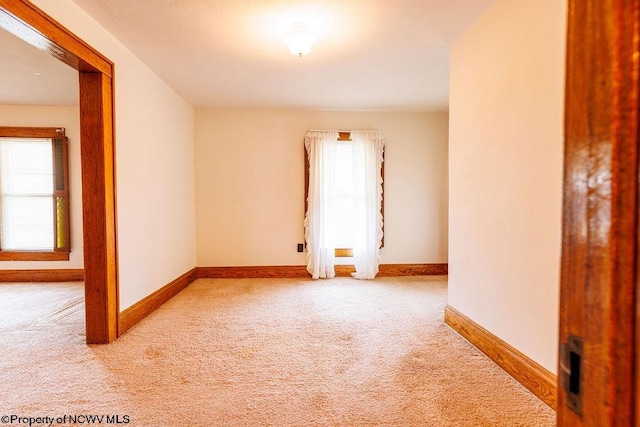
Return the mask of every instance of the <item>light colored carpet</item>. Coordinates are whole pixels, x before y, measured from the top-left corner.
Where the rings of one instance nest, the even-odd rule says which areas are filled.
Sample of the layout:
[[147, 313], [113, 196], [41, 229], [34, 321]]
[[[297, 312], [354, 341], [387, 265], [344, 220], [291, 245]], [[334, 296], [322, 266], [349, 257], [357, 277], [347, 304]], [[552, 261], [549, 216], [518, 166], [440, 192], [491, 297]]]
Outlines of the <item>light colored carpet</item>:
[[198, 280], [114, 343], [107, 346], [86, 346], [83, 333], [82, 286], [77, 284], [20, 284], [0, 285], [0, 381], [0, 414], [16, 414], [24, 416], [78, 414], [128, 415], [132, 426], [553, 426], [556, 414], [442, 322], [446, 293], [446, 277], [408, 277], [358, 281], [347, 278], [318, 281], [288, 279]]

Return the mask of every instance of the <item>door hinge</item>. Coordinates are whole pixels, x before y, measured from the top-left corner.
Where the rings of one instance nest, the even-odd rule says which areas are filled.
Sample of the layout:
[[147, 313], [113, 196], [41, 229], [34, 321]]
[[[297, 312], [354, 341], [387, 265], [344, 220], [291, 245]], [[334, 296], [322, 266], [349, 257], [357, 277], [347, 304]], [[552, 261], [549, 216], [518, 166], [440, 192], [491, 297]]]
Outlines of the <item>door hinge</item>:
[[583, 339], [570, 334], [566, 343], [561, 343], [560, 367], [561, 385], [565, 391], [567, 406], [577, 414], [582, 416], [582, 407], [583, 385], [582, 380], [583, 348]]

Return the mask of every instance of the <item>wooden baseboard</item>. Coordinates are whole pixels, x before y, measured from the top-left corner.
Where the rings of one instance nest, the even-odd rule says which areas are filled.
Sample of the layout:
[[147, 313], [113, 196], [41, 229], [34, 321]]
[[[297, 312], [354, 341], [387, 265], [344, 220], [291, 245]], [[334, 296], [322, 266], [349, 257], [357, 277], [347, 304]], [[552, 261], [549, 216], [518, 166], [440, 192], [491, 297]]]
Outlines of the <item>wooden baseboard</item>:
[[196, 277], [199, 278], [306, 278], [310, 276], [306, 270], [306, 266], [228, 266], [224, 267], [196, 267]]
[[557, 403], [557, 377], [549, 371], [467, 317], [452, 307], [448, 306], [445, 309], [445, 323], [462, 336], [523, 385], [555, 411]]
[[448, 263], [431, 263], [429, 264], [381, 264], [379, 267], [378, 277], [391, 277], [408, 276], [431, 275], [448, 275]]
[[[196, 279], [203, 278], [310, 278], [305, 266], [232, 266], [230, 267], [197, 267], [179, 277], [150, 295], [128, 308], [119, 313], [118, 328], [118, 336], [122, 335], [141, 320], [185, 288]], [[382, 264], [380, 268], [379, 277], [447, 274], [447, 264]], [[355, 271], [353, 265], [336, 265], [336, 275], [340, 277], [349, 277], [351, 272]]]
[[[353, 265], [335, 265], [334, 267], [336, 275], [336, 277], [352, 277], [351, 273], [355, 272], [355, 266]], [[305, 269], [307, 279], [311, 277], [311, 275], [306, 271], [306, 267], [302, 267]]]
[[163, 287], [126, 309], [119, 314], [118, 329], [118, 336], [122, 335], [141, 320], [147, 316], [185, 288], [196, 279], [195, 268], [182, 275]]
[[[218, 267], [196, 267], [196, 272], [195, 274], [197, 278], [310, 278], [305, 266], [299, 265], [297, 266], [240, 266]], [[380, 264], [378, 277], [410, 276], [423, 275], [446, 275], [448, 272], [448, 264]], [[336, 277], [350, 277], [355, 268], [353, 265], [335, 265]]]
[[0, 270], [0, 282], [61, 282], [84, 281], [84, 269], [52, 269], [48, 270], [40, 269], [38, 270]]

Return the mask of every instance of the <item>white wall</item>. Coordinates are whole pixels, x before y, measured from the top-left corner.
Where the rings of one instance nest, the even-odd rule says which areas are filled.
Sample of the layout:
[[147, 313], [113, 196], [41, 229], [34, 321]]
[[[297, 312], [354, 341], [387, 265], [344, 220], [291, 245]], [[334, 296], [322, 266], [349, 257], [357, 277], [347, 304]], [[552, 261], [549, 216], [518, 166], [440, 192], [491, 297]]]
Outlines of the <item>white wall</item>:
[[119, 269], [120, 279], [120, 308], [124, 309], [158, 289], [195, 266], [195, 216], [193, 154], [193, 109], [145, 65], [71, 0], [32, 0], [35, 4], [115, 63], [115, 123]]
[[83, 268], [82, 204], [82, 190], [80, 152], [80, 140], [79, 111], [78, 107], [68, 106], [61, 107], [55, 106], [22, 106], [0, 105], [0, 126], [41, 127], [64, 127], [69, 141], [68, 153], [69, 161], [70, 218], [71, 250], [69, 261], [1, 261], [0, 269], [6, 270], [21, 269], [72, 269]]
[[296, 243], [303, 243], [304, 193], [304, 135], [308, 129], [379, 129], [385, 134], [387, 144], [385, 155], [385, 247], [382, 251], [382, 263], [438, 263], [447, 261], [447, 145], [448, 117], [446, 113], [395, 113], [277, 110], [234, 110], [196, 109], [197, 266], [272, 265], [306, 265], [305, 253], [296, 253]]
[[449, 158], [450, 177], [449, 232], [449, 304], [551, 371], [556, 373], [558, 321], [563, 135], [563, 112], [565, 24], [566, 6], [563, 0], [497, 0], [453, 46], [451, 54], [450, 135]]

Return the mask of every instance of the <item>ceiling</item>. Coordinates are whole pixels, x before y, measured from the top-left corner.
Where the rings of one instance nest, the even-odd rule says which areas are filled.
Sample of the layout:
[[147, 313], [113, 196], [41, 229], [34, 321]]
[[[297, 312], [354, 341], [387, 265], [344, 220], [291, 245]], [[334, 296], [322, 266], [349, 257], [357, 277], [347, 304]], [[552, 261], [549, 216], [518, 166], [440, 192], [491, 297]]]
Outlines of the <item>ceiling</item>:
[[[73, 0], [122, 42], [192, 105], [200, 107], [245, 108], [291, 108], [345, 110], [431, 111], [448, 109], [449, 47], [494, 0], [88, 0]], [[76, 71], [0, 29], [0, 81], [12, 83], [0, 85], [0, 104], [78, 105], [78, 79]], [[293, 23], [300, 21], [305, 22], [318, 39], [310, 54], [301, 58], [291, 55], [281, 39]]]
[[[443, 110], [448, 107], [449, 46], [494, 0], [118, 0], [73, 0], [122, 42], [192, 105], [213, 107], [415, 111]], [[305, 22], [318, 39], [309, 55], [299, 58], [290, 54], [281, 39], [294, 22]]]
[[5, 31], [0, 29], [0, 82], [0, 105], [78, 105], [79, 100], [78, 75], [76, 70]]

